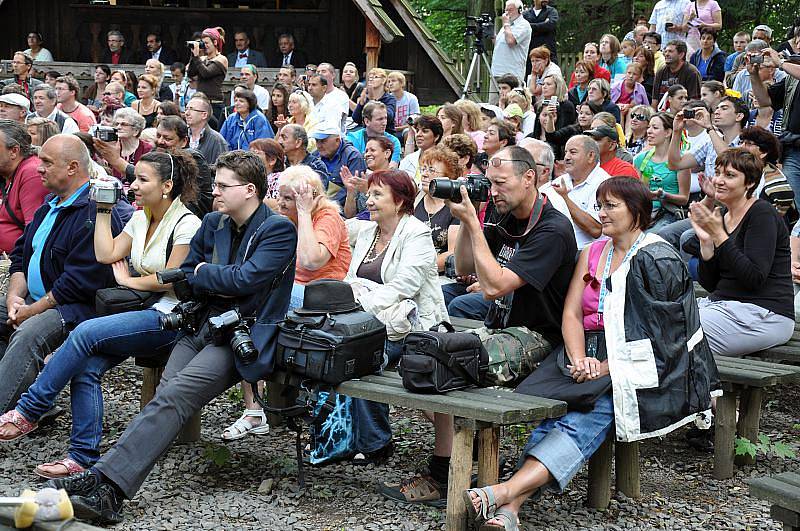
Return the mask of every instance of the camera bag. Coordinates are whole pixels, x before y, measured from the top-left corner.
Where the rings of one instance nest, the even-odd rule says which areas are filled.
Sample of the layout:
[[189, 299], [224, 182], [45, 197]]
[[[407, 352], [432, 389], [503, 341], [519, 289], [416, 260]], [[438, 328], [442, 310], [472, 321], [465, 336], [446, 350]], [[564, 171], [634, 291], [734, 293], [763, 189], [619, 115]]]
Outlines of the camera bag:
[[427, 331], [409, 333], [403, 343], [403, 353], [400, 360], [399, 371], [402, 377], [403, 386], [409, 391], [417, 393], [443, 393], [448, 391], [466, 388], [472, 385], [482, 387], [486, 385], [486, 375], [489, 363], [488, 354], [477, 335], [465, 332], [456, 333], [450, 323], [441, 322], [448, 332], [437, 332], [438, 325]]
[[385, 343], [387, 336], [385, 326], [372, 314], [361, 310], [343, 313], [307, 316], [289, 312], [286, 319], [280, 323], [277, 341], [277, 366], [295, 375], [303, 376], [313, 381], [336, 385], [345, 381], [377, 372], [383, 364]]

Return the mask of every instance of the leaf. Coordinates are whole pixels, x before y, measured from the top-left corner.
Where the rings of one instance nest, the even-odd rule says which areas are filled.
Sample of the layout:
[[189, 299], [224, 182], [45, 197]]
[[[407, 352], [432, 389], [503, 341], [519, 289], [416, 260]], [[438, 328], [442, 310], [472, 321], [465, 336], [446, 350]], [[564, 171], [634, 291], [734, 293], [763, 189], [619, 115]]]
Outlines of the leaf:
[[769, 436], [763, 433], [759, 433], [758, 438], [759, 442], [764, 445], [768, 445], [770, 443], [770, 439]]
[[795, 459], [796, 455], [795, 451], [789, 446], [781, 442], [777, 442], [772, 445], [772, 451], [776, 457]]
[[748, 455], [752, 458], [756, 457], [757, 450], [757, 446], [748, 439], [741, 437], [737, 437], [735, 443], [735, 455]]

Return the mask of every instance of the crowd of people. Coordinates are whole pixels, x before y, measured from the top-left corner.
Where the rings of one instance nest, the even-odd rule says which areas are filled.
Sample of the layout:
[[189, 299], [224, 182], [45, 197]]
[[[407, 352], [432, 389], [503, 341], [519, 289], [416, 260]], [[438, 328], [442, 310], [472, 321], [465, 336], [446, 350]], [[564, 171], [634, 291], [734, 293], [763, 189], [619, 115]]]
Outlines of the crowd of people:
[[[206, 321], [187, 333], [160, 326], [180, 301], [171, 282], [162, 283], [159, 273], [179, 267], [196, 297], [212, 295], [206, 315], [217, 316], [233, 307], [254, 321], [250, 331], [261, 354], [275, 350], [275, 324], [303, 304], [308, 286], [320, 278], [345, 281], [359, 305], [387, 325], [383, 370], [400, 360], [405, 336], [457, 316], [480, 320], [490, 329], [525, 326], [532, 341], [553, 352], [515, 391], [566, 400], [570, 412], [535, 429], [510, 481], [464, 492], [467, 509], [487, 528], [517, 529], [519, 506], [543, 486], [563, 489], [613, 428], [621, 441], [654, 437], [695, 422], [687, 436], [692, 447], [709, 449], [708, 422], [719, 389], [712, 355], [740, 356], [786, 342], [794, 332], [794, 281], [800, 282], [800, 93], [799, 18], [785, 43], [772, 47], [773, 30], [763, 24], [735, 35], [730, 55], [716, 43], [722, 14], [716, 1], [659, 0], [651, 15], [621, 39], [609, 33], [588, 44], [568, 77], [557, 63], [555, 29], [559, 13], [544, 0], [526, 9], [520, 0], [507, 0], [491, 64], [498, 91], [492, 104], [463, 99], [424, 115], [402, 72], [373, 68], [362, 75], [351, 61], [342, 66], [340, 83], [332, 63], [307, 64], [292, 35], [281, 35], [274, 58], [252, 49], [246, 32], [234, 32], [235, 51], [226, 54], [225, 30], [214, 26], [197, 33], [186, 65], [153, 33], [146, 35], [145, 73], [137, 78], [115, 66], [136, 60], [119, 31], [108, 32], [108, 48], [89, 88], [53, 70], [42, 81], [31, 77], [32, 65], [52, 59], [37, 33], [28, 34], [29, 49], [13, 54], [13, 73], [0, 94], [1, 250], [10, 255], [10, 277], [1, 309], [0, 441], [23, 438], [53, 415], [56, 396], [69, 384], [73, 425], [66, 457], [39, 465], [33, 472], [70, 493], [79, 516], [105, 523], [120, 522], [123, 500], [133, 497], [183, 424], [208, 402], [242, 379], [228, 343], [208, 342]], [[152, 356], [172, 350], [158, 392], [105, 455], [99, 454], [103, 425], [102, 376], [130, 356]], [[446, 499], [453, 418], [430, 414], [436, 438], [426, 471], [380, 489], [385, 496], [402, 502], [441, 505]], [[329, 462], [382, 463], [394, 452], [387, 405], [353, 399], [351, 445]], [[146, 309], [99, 316], [95, 292], [115, 285], [152, 293]], [[219, 434], [226, 441], [268, 433], [267, 418], [245, 382], [244, 412]], [[435, 180], [465, 179], [489, 189], [487, 200], [477, 201], [462, 185], [454, 196], [434, 193]], [[229, 69], [238, 69], [240, 81], [228, 98], [221, 85]], [[262, 66], [280, 68], [272, 85], [258, 78]], [[119, 200], [105, 200], [100, 182], [119, 190]], [[692, 281], [698, 281], [710, 295], [695, 301]]]

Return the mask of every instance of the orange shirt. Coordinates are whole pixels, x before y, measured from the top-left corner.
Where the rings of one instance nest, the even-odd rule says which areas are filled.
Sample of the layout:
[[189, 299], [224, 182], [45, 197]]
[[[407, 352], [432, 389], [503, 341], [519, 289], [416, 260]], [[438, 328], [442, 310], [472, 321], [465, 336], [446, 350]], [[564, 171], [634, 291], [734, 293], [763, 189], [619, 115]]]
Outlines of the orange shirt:
[[297, 265], [295, 275], [295, 283], [304, 285], [311, 281], [324, 278], [338, 280], [343, 280], [347, 273], [351, 259], [351, 253], [347, 229], [339, 213], [332, 209], [327, 208], [318, 212], [312, 216], [312, 224], [317, 241], [323, 245], [331, 253], [331, 258], [322, 268], [312, 271]]

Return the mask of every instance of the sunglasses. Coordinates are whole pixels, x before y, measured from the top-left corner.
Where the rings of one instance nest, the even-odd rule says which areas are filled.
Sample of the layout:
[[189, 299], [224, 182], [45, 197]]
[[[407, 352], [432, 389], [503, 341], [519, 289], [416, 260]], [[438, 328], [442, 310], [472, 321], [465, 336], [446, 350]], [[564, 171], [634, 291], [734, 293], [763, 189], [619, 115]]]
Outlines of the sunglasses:
[[646, 115], [637, 113], [632, 113], [631, 116], [631, 118], [639, 121], [646, 121], [647, 119]]
[[531, 167], [530, 163], [528, 161], [524, 161], [519, 159], [506, 159], [498, 157], [494, 157], [489, 160], [489, 165], [495, 168], [499, 168], [503, 162], [514, 162], [523, 163]]

